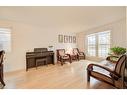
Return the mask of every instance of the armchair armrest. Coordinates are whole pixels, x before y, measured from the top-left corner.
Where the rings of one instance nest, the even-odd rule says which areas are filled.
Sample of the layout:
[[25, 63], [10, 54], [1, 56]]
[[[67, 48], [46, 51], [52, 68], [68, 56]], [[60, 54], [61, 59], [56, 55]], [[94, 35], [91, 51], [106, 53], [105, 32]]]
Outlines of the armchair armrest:
[[70, 54], [65, 54], [66, 56], [70, 56]]
[[62, 56], [59, 57], [62, 58], [68, 56], [69, 56], [69, 59], [71, 57], [70, 54], [66, 54]]
[[110, 75], [113, 79], [117, 80], [122, 77], [118, 74], [116, 73], [110, 73]]
[[87, 70], [92, 71], [93, 71], [93, 66], [99, 67], [111, 73], [110, 74], [110, 75], [113, 79], [118, 80], [121, 76], [115, 72], [108, 68], [97, 64], [89, 64], [87, 68]]
[[85, 55], [84, 52], [79, 52], [79, 54], [81, 54]]
[[69, 56], [70, 60], [71, 59], [71, 55], [69, 54], [65, 54], [68, 56]]
[[110, 69], [106, 67], [96, 64], [89, 64], [87, 68], [87, 70], [93, 71], [91, 70], [93, 70], [93, 66], [99, 67], [106, 70], [107, 71], [112, 72], [110, 73], [114, 72]]

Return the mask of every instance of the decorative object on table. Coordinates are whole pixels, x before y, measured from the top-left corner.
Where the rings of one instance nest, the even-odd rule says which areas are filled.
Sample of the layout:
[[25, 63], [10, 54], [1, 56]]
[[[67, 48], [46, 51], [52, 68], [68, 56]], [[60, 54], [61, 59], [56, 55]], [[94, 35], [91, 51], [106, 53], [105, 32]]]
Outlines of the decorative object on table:
[[109, 53], [109, 56], [105, 59], [113, 63], [116, 63], [121, 55], [125, 54], [126, 52], [126, 48], [121, 47], [117, 46], [115, 47], [114, 47], [110, 49], [111, 53]]
[[114, 55], [118, 55], [118, 56], [126, 53], [126, 48], [121, 47], [117, 46], [115, 47], [114, 47], [110, 49], [111, 51]]
[[48, 46], [48, 51], [53, 51], [53, 46]]

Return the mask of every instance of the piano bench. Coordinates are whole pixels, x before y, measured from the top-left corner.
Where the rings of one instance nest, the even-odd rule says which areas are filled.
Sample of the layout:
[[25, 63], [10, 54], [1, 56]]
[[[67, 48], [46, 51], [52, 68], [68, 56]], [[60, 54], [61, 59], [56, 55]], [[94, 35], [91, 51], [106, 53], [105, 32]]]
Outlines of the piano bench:
[[35, 63], [36, 67], [37, 70], [37, 68], [39, 64], [39, 63], [43, 63], [43, 61], [45, 65], [49, 65], [47, 63], [47, 58], [40, 58], [36, 59], [36, 65]]

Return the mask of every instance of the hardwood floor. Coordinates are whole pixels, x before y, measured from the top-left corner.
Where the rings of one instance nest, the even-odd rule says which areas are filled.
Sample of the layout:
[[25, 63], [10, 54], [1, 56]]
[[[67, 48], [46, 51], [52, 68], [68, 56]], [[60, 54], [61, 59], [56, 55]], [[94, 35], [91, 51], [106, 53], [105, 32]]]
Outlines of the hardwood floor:
[[3, 88], [8, 89], [85, 89], [89, 88], [100, 89], [108, 89], [113, 88], [113, 87], [109, 85], [102, 82], [98, 81], [95, 79], [91, 78], [91, 82], [89, 83], [87, 83], [87, 79], [86, 74], [87, 76], [86, 69], [87, 65], [91, 63], [91, 61], [86, 60], [82, 60], [80, 61], [74, 62], [71, 64], [67, 63], [62, 66], [60, 64], [44, 66], [38, 67], [37, 71], [36, 68], [30, 69], [29, 69], [27, 73], [25, 70], [8, 73], [5, 74], [5, 80], [6, 86]]

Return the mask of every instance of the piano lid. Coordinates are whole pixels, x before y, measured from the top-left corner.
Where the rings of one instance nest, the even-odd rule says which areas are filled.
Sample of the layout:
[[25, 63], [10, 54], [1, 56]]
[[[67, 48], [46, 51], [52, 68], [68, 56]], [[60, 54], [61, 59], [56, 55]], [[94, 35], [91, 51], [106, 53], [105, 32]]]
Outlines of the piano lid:
[[34, 52], [44, 52], [48, 51], [47, 48], [34, 48]]

